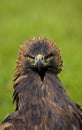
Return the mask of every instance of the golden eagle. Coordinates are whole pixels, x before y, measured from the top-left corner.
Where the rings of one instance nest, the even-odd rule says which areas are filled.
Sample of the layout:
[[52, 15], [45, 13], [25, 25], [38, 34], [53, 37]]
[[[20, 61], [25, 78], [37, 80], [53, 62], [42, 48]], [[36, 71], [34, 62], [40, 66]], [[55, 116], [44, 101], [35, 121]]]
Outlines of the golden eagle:
[[14, 95], [13, 93], [14, 100], [12, 101], [16, 102], [16, 111], [10, 115], [3, 121], [1, 127], [0, 125], [0, 130], [82, 130], [82, 108], [78, 105], [71, 101], [67, 94], [66, 93], [61, 83], [61, 82], [57, 76], [61, 71], [62, 69], [62, 61], [59, 48], [56, 45], [56, 44], [51, 41], [47, 39], [42, 37], [43, 38], [34, 38], [31, 40], [25, 42], [20, 48], [19, 54], [17, 62], [17, 67], [15, 72], [14, 89]]

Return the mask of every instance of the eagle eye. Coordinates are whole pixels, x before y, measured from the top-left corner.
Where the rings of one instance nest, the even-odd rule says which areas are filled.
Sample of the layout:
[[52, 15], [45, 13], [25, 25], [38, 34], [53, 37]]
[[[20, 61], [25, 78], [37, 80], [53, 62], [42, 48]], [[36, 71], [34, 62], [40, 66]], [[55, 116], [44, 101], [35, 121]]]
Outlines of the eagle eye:
[[25, 57], [33, 58], [34, 60], [35, 57], [33, 55], [27, 54], [26, 53]]
[[33, 61], [35, 57], [32, 55], [26, 54], [25, 57], [29, 59], [31, 61]]
[[51, 53], [45, 56], [46, 61], [48, 59], [49, 59], [55, 55], [52, 53]]

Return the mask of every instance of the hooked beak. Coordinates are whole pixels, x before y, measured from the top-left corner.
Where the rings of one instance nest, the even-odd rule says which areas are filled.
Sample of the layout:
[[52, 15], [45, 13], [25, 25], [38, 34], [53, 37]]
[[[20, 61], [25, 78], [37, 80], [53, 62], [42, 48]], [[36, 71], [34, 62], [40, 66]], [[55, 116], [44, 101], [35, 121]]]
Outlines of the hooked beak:
[[44, 58], [43, 55], [39, 54], [35, 57], [35, 62], [37, 65], [38, 70], [41, 71], [41, 68], [44, 62]]

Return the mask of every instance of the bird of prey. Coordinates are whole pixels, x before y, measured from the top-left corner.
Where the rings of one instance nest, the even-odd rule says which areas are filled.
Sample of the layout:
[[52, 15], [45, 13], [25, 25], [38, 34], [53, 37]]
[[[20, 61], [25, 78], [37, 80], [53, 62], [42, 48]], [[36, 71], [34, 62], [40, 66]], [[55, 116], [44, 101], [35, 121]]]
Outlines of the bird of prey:
[[60, 51], [56, 44], [46, 38], [42, 37], [41, 38], [37, 37], [36, 37], [31, 40], [27, 41], [20, 47], [15, 74], [14, 85], [14, 89], [13, 100], [16, 104], [16, 110], [5, 119], [2, 123], [0, 127], [0, 130], [82, 130], [82, 107], [78, 105], [71, 101], [71, 100], [66, 93], [58, 76], [62, 69], [62, 63], [63, 63], [61, 58]]

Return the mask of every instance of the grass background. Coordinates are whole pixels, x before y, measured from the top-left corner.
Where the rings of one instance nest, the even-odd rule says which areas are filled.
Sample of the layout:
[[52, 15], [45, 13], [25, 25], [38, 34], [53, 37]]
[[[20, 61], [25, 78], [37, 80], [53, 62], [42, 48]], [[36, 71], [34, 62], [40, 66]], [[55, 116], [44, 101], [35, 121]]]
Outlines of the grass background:
[[14, 80], [13, 73], [16, 66], [15, 60], [16, 62], [19, 46], [19, 45], [23, 43], [28, 39], [30, 39], [34, 36], [44, 36], [56, 42], [60, 48], [61, 49], [62, 57], [64, 62], [63, 66], [63, 70], [61, 74], [59, 76], [68, 94], [73, 101], [82, 104], [82, 0], [33, 0], [0, 0], [0, 122], [9, 114], [14, 111], [15, 107], [15, 106], [12, 105], [13, 83], [13, 78]]

